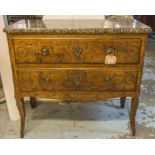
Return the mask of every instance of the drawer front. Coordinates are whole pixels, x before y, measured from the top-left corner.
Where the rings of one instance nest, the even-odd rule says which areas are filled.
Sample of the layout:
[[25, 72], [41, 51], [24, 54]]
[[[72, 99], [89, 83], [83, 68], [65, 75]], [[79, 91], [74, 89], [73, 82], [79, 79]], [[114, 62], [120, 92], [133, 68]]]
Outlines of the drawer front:
[[115, 69], [115, 70], [93, 69], [51, 69], [47, 70], [19, 70], [18, 73], [20, 81], [21, 90], [24, 91], [117, 91], [126, 90], [130, 91], [135, 90], [137, 74], [136, 70], [121, 70]]
[[117, 59], [117, 64], [128, 63], [130, 64], [135, 63], [139, 63], [139, 59], [141, 43], [140, 39], [125, 39], [127, 38], [121, 39], [94, 39], [96, 38], [88, 39], [90, 38], [86, 39], [85, 38], [81, 39], [69, 39], [64, 38], [66, 39], [32, 39], [34, 40], [28, 39], [18, 39], [14, 40], [14, 48], [16, 60], [17, 63], [43, 64], [57, 63], [61, 64], [62, 63], [72, 64], [77, 63], [105, 63], [105, 58], [108, 53], [108, 49], [110, 48], [114, 50], [114, 54], [116, 55]]

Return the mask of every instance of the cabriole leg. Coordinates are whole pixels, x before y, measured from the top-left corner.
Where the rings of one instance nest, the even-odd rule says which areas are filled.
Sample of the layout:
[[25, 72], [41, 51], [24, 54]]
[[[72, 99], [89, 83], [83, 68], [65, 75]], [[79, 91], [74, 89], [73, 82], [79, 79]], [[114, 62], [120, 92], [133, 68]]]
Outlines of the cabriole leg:
[[24, 136], [25, 121], [25, 110], [24, 103], [24, 99], [21, 97], [16, 96], [16, 100], [18, 109], [19, 110], [20, 118], [21, 126], [20, 133], [20, 137], [23, 138]]
[[120, 97], [120, 107], [122, 108], [126, 107], [125, 106], [126, 97]]
[[130, 123], [132, 135], [133, 136], [137, 135], [136, 134], [135, 121], [136, 114], [139, 102], [139, 98], [138, 97], [136, 98], [132, 98], [131, 103], [130, 116]]
[[36, 108], [37, 102], [35, 97], [30, 97], [30, 102], [31, 108]]

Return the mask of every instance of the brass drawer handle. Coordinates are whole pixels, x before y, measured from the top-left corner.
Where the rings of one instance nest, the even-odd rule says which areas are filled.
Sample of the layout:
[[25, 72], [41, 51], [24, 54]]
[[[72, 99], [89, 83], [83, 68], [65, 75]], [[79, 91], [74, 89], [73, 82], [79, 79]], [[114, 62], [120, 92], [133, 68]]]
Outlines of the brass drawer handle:
[[116, 64], [117, 60], [117, 58], [115, 54], [116, 54], [115, 50], [112, 48], [107, 48], [106, 50], [106, 54], [107, 54], [105, 58], [105, 64], [112, 65]]
[[115, 55], [115, 50], [112, 48], [107, 48], [106, 50], [106, 54], [109, 55]]
[[110, 83], [112, 83], [112, 78], [110, 77], [106, 77], [105, 80], [105, 82]]
[[43, 47], [41, 50], [41, 54], [45, 56], [49, 55], [49, 48], [47, 47]]

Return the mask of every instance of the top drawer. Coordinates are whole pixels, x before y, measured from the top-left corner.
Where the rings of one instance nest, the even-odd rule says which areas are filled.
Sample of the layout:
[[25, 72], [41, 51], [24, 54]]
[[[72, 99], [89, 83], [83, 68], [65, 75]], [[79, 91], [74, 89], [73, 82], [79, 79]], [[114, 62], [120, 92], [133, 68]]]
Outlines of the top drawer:
[[53, 38], [49, 39], [15, 39], [14, 42], [14, 49], [15, 53], [16, 63], [42, 64], [59, 63], [59, 64], [64, 63], [70, 64], [79, 63], [85, 63], [89, 64], [94, 63], [105, 63], [105, 58], [108, 53], [108, 49], [111, 48], [114, 50], [114, 54], [116, 55], [117, 59], [117, 64], [124, 64], [122, 63], [130, 64], [135, 63], [133, 64], [139, 63], [141, 40], [132, 38], [133, 39], [125, 39], [127, 38], [122, 39], [118, 38], [110, 39], [82, 38], [78, 39], [66, 38], [51, 39]]

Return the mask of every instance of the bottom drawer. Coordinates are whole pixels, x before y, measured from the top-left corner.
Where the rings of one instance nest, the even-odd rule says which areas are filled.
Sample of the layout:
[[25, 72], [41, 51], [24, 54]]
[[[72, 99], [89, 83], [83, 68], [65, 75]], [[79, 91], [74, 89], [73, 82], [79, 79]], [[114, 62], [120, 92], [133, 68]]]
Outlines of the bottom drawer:
[[39, 69], [35, 70], [24, 69], [22, 70], [18, 70], [18, 74], [20, 82], [21, 90], [24, 91], [33, 91], [31, 92], [38, 91], [121, 91], [126, 90], [131, 91], [135, 90], [136, 84], [137, 75], [137, 71], [133, 69], [128, 70], [114, 69], [112, 70], [91, 68], [91, 69], [87, 68], [79, 69], [67, 69], [57, 68], [55, 69], [49, 69], [43, 70]]

